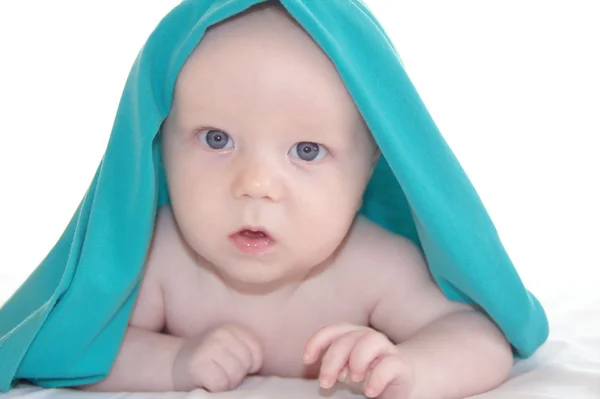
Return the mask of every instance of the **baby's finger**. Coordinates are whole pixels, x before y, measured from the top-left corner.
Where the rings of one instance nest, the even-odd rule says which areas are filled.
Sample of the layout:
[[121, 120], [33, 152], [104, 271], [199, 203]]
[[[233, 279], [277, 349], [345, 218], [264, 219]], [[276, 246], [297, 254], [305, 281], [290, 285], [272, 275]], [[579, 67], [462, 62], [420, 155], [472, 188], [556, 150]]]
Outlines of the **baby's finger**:
[[235, 338], [237, 338], [248, 350], [251, 356], [251, 360], [250, 364], [249, 373], [256, 373], [262, 367], [263, 359], [263, 352], [259, 340], [252, 334], [245, 330], [241, 328], [236, 326], [232, 326], [231, 331]]
[[239, 358], [227, 348], [224, 348], [214, 359], [217, 364], [224, 370], [227, 377], [227, 389], [230, 390], [237, 388], [246, 375], [247, 371], [246, 367], [241, 362]]
[[209, 364], [201, 365], [201, 370], [196, 370], [199, 376], [199, 380], [195, 381], [197, 385], [202, 387], [209, 392], [222, 392], [228, 390], [229, 384], [229, 378], [224, 368], [217, 362], [212, 362]]
[[365, 374], [369, 368], [374, 366], [374, 362], [379, 358], [389, 354], [395, 353], [397, 349], [384, 334], [371, 330], [363, 335], [356, 343], [350, 355], [349, 362], [350, 376], [352, 380], [357, 382], [363, 380]]
[[327, 326], [322, 328], [312, 335], [305, 346], [304, 357], [305, 363], [309, 364], [313, 363], [318, 359], [322, 352], [326, 350], [331, 344], [334, 341], [343, 335], [351, 331], [362, 329], [365, 328], [350, 324], [343, 323]]
[[338, 376], [338, 381], [341, 382], [346, 382], [349, 375], [348, 367], [346, 366], [344, 366], [344, 367], [340, 372]]
[[224, 343], [225, 347], [231, 354], [237, 358], [241, 366], [244, 370], [246, 374], [252, 373], [252, 368], [255, 367], [253, 358], [253, 354], [247, 343], [241, 338], [236, 335], [232, 334], [231, 339]]
[[371, 371], [368, 380], [366, 381], [364, 393], [366, 397], [378, 397], [387, 389], [393, 389], [394, 393], [393, 397], [397, 397], [401, 398], [408, 397], [410, 390], [408, 375], [409, 371], [405, 363], [398, 356], [388, 355], [382, 358]]
[[338, 378], [340, 373], [347, 363], [350, 355], [356, 343], [365, 332], [360, 330], [354, 330], [343, 335], [331, 344], [325, 353], [322, 360], [319, 378], [321, 387], [325, 388], [329, 388], [333, 386]]

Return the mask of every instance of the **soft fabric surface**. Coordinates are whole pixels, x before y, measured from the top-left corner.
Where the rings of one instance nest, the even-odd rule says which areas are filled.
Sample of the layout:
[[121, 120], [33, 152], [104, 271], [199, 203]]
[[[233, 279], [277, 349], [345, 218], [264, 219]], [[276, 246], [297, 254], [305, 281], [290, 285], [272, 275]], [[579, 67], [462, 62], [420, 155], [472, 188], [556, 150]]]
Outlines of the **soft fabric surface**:
[[[47, 388], [96, 382], [107, 374], [116, 355], [134, 303], [151, 237], [157, 207], [168, 200], [157, 135], [170, 107], [175, 80], [181, 67], [202, 36], [208, 26], [245, 10], [260, 0], [186, 0], [164, 19], [150, 37], [135, 62], [126, 84], [106, 151], [87, 193], [57, 244], [30, 277], [0, 311], [0, 391], [7, 391], [14, 380], [27, 379]], [[548, 333], [547, 319], [541, 305], [522, 283], [478, 195], [432, 120], [406, 73], [393, 47], [372, 15], [359, 0], [336, 1], [282, 0], [283, 4], [331, 58], [384, 154], [366, 191], [362, 213], [389, 230], [405, 235], [424, 250], [432, 274], [448, 298], [477, 303], [495, 320], [512, 344], [517, 356], [528, 357], [545, 341]], [[271, 380], [265, 387], [279, 387], [277, 380]]]
[[[588, 299], [583, 292], [577, 303], [565, 303], [548, 309], [550, 316], [552, 333], [546, 343], [531, 358], [518, 362], [509, 381], [498, 389], [475, 397], [479, 399], [594, 399], [600, 398], [600, 307], [600, 300]], [[38, 387], [22, 386], [6, 394], [0, 394], [0, 399], [73, 399], [77, 398], [114, 399], [118, 398], [139, 399], [211, 399], [224, 398], [231, 399], [326, 398], [335, 399], [363, 397], [342, 389], [335, 391], [320, 392], [316, 383], [309, 381], [280, 379], [276, 378], [254, 378], [249, 380], [238, 390], [221, 394], [212, 394], [199, 390], [188, 394], [180, 393], [147, 394], [137, 393], [87, 393], [64, 389], [42, 389]]]

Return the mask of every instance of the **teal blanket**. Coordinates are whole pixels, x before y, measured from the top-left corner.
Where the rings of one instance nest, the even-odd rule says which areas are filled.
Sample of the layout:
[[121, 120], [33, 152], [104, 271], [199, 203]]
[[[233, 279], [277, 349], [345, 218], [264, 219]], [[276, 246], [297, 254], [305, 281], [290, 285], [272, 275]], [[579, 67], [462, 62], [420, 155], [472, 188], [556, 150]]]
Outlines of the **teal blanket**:
[[[87, 191], [66, 229], [48, 255], [0, 311], [0, 391], [8, 391], [16, 381], [23, 379], [45, 387], [70, 386], [95, 382], [106, 376], [115, 358], [135, 300], [152, 234], [157, 208], [169, 201], [157, 134], [170, 109], [175, 81], [182, 66], [209, 26], [241, 12], [263, 0], [184, 0], [161, 21], [142, 48], [127, 79], [106, 151]], [[542, 305], [524, 286], [500, 241], [496, 230], [474, 188], [438, 130], [411, 82], [391, 42], [371, 13], [360, 0], [328, 1], [300, 0], [280, 0], [285, 8], [305, 29], [332, 60], [382, 151], [382, 155], [364, 195], [364, 204], [360, 212], [389, 230], [406, 236], [423, 249], [433, 277], [449, 299], [477, 304], [498, 324], [512, 345], [516, 357], [529, 357], [548, 336], [548, 324]]]

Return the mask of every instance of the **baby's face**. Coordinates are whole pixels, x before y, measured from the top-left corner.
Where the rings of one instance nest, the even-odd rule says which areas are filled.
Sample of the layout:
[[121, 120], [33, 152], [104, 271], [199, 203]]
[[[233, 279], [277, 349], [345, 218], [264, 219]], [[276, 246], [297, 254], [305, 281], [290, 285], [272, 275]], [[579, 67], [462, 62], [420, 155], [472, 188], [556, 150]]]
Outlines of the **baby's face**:
[[245, 284], [263, 284], [304, 275], [327, 260], [343, 240], [361, 203], [363, 192], [376, 160], [376, 149], [358, 112], [331, 62], [303, 31], [276, 10], [268, 10], [228, 22], [209, 32], [184, 66], [177, 81], [173, 106], [163, 128], [163, 154], [173, 212], [184, 238], [203, 262], [207, 262], [228, 279]]

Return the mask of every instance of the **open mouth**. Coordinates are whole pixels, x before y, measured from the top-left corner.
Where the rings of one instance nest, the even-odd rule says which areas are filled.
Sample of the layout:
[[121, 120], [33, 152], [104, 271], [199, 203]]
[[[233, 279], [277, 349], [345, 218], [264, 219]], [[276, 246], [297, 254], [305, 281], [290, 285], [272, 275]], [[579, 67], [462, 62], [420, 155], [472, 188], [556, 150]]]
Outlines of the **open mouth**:
[[265, 229], [247, 228], [243, 228], [230, 235], [230, 239], [235, 246], [243, 253], [256, 254], [263, 252], [272, 247], [275, 243], [275, 241], [269, 233]]
[[265, 232], [260, 230], [256, 230], [244, 229], [245, 230], [241, 230], [237, 233], [239, 234], [250, 239], [270, 239], [270, 236]]

